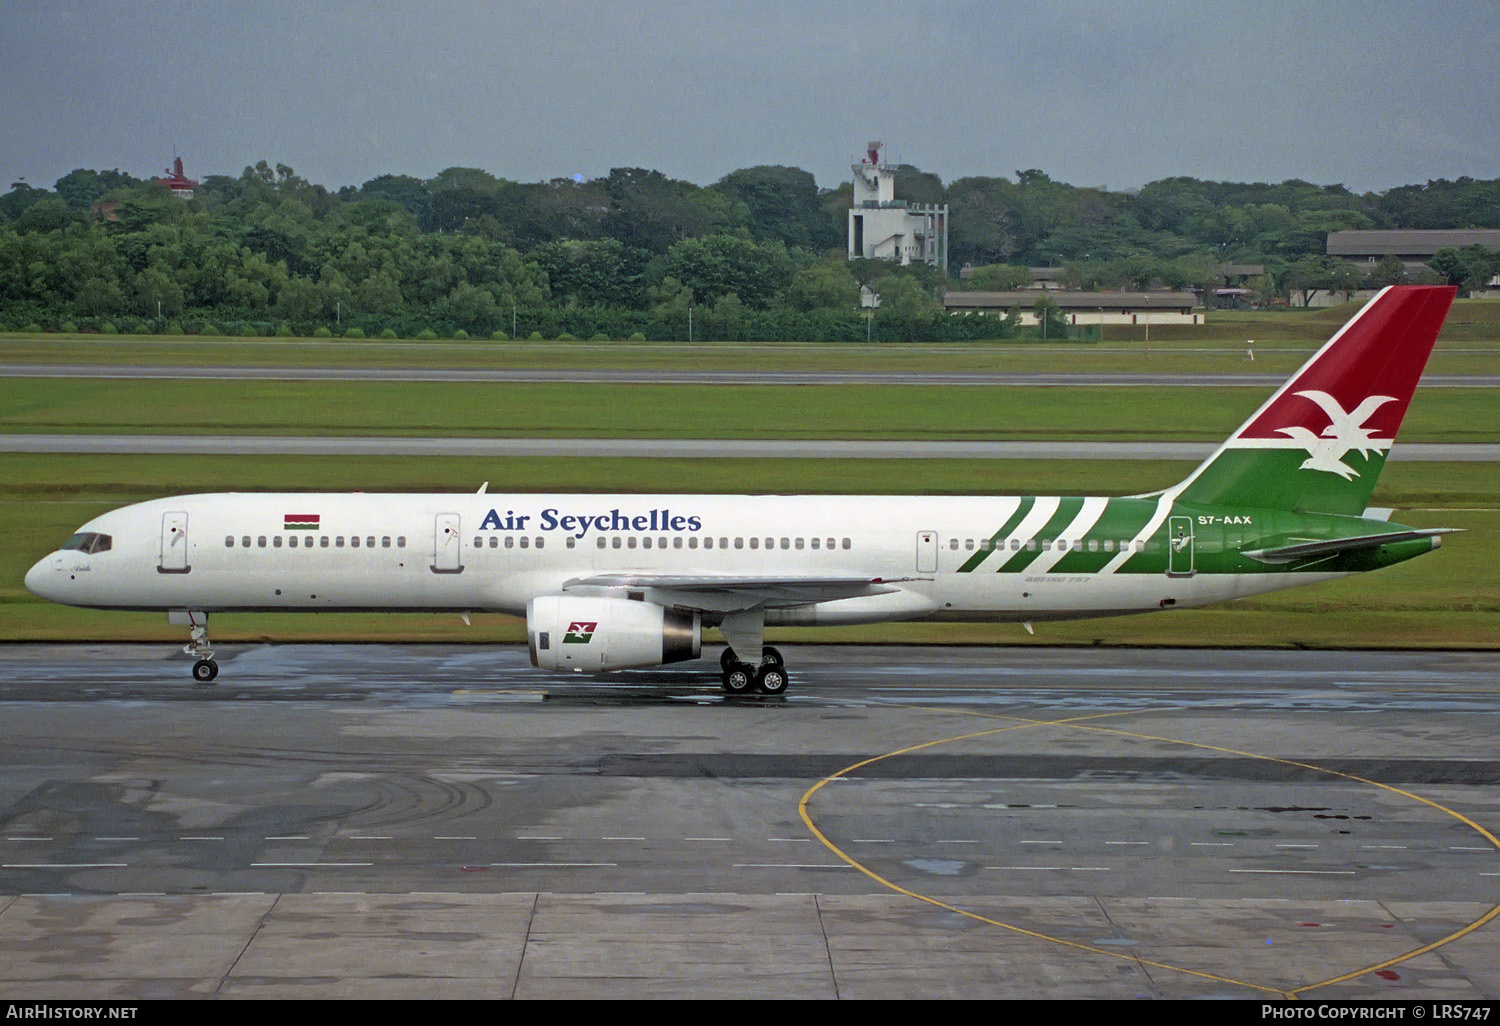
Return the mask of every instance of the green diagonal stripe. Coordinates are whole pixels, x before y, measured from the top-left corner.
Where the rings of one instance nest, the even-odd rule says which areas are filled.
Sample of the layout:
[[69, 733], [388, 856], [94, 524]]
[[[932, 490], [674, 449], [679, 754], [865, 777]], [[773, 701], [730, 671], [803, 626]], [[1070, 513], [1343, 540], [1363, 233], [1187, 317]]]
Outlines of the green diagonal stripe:
[[[1156, 502], [1136, 499], [1109, 499], [1104, 513], [1096, 523], [1084, 536], [1084, 541], [1097, 540], [1102, 545], [1103, 540], [1110, 539], [1121, 545], [1127, 544], [1148, 523], [1156, 508]], [[1111, 551], [1088, 551], [1085, 543], [1085, 549], [1072, 549], [1051, 568], [1049, 572], [1082, 574], [1098, 572], [1119, 553]]]
[[956, 571], [962, 573], [970, 572], [977, 568], [992, 552], [996, 543], [1008, 538], [1010, 534], [1030, 511], [1036, 500], [1028, 496], [1021, 499], [1015, 512], [1004, 525], [990, 539], [990, 549], [982, 548], [972, 556]]
[[[1057, 512], [1033, 535], [1038, 539], [1053, 538], [1075, 518], [1083, 505], [1084, 499], [1080, 497], [1065, 497], [1061, 499]], [[1024, 571], [1040, 554], [1042, 550], [1039, 544], [1035, 551], [1023, 549], [1015, 553], [1007, 562], [997, 569], [996, 573], [1014, 573]]]

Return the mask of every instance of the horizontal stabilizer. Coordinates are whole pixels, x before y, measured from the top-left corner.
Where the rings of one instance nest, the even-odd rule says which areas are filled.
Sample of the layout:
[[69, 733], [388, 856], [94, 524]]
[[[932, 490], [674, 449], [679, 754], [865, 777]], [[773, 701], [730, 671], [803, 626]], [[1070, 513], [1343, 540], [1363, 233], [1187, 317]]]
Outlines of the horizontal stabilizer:
[[1326, 540], [1311, 541], [1269, 548], [1244, 551], [1243, 556], [1269, 564], [1283, 564], [1302, 559], [1333, 555], [1377, 547], [1387, 544], [1429, 538], [1433, 539], [1433, 548], [1437, 547], [1441, 535], [1454, 532], [1461, 529], [1440, 528], [1436, 529], [1414, 529]]

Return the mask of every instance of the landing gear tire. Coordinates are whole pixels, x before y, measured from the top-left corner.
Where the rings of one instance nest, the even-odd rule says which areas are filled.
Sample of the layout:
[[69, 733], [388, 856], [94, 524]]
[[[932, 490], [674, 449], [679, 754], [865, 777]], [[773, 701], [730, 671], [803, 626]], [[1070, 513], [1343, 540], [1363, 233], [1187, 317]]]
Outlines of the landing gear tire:
[[216, 678], [218, 671], [217, 663], [211, 659], [200, 659], [193, 665], [192, 674], [196, 682], [203, 684], [211, 683]]
[[731, 696], [737, 696], [749, 693], [757, 684], [757, 674], [755, 670], [747, 665], [736, 662], [725, 669], [723, 677], [723, 686], [726, 693]]
[[755, 685], [760, 692], [767, 695], [781, 695], [786, 691], [788, 684], [788, 678], [785, 670], [781, 665], [763, 664], [755, 673]]
[[[771, 666], [784, 667], [785, 663], [782, 655], [778, 649], [768, 646], [762, 648], [761, 666]], [[732, 649], [726, 648], [721, 654], [721, 669], [727, 672], [731, 665], [737, 664], [739, 660]]]

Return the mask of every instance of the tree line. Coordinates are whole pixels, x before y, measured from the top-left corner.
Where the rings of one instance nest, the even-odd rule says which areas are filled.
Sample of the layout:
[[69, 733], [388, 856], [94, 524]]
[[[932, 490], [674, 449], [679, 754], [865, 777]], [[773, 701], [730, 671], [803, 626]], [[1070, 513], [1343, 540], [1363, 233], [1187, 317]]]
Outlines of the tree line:
[[[1067, 284], [1082, 288], [1211, 287], [1221, 263], [1262, 263], [1268, 272], [1255, 286], [1266, 298], [1307, 287], [1360, 287], [1349, 268], [1324, 256], [1326, 233], [1345, 228], [1500, 227], [1500, 180], [1436, 181], [1367, 195], [1296, 180], [1268, 186], [1167, 178], [1131, 193], [1070, 186], [1032, 169], [1007, 177], [967, 177], [945, 185], [933, 174], [905, 166], [897, 178], [900, 199], [950, 205], [950, 270], [972, 264], [972, 278], [843, 257], [850, 184], [822, 191], [806, 170], [775, 166], [746, 167], [704, 187], [642, 168], [616, 168], [600, 179], [515, 183], [474, 168], [450, 168], [429, 179], [391, 173], [335, 190], [309, 182], [288, 166], [261, 161], [237, 176], [207, 175], [189, 202], [127, 172], [76, 169], [48, 190], [17, 183], [0, 198], [0, 327], [81, 330], [191, 331], [240, 334], [455, 335], [510, 337], [888, 340], [1014, 335], [1016, 321], [944, 317], [937, 297], [944, 288], [1022, 285], [1026, 266], [1060, 266]], [[1433, 262], [1432, 276], [1467, 286], [1495, 272], [1485, 252], [1456, 252]], [[881, 310], [868, 320], [857, 304], [862, 284], [880, 293]]]

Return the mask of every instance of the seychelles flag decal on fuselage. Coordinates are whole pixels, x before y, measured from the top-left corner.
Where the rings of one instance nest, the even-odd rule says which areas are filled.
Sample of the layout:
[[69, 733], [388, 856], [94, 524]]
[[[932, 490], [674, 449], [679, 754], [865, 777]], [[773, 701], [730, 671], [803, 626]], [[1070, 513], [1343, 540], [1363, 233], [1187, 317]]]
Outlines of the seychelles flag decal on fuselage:
[[320, 514], [284, 514], [284, 530], [320, 530]]

